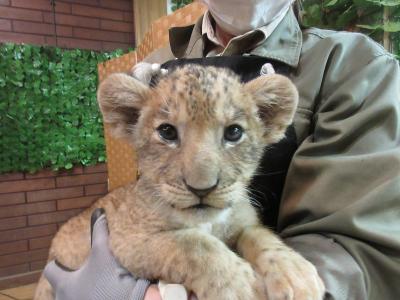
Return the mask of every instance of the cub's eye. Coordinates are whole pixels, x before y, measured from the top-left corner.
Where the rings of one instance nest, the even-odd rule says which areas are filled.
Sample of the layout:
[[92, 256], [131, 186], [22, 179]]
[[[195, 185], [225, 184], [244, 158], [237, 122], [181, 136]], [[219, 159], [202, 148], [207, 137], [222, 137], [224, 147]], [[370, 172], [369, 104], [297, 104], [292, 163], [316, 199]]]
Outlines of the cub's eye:
[[235, 142], [239, 141], [242, 136], [244, 131], [242, 127], [240, 125], [234, 124], [235, 125], [231, 125], [226, 128], [225, 127], [224, 135], [224, 139], [227, 141], [231, 142]]
[[161, 124], [157, 129], [158, 132], [160, 137], [167, 141], [176, 141], [178, 138], [178, 134], [177, 129], [173, 126], [169, 124], [165, 123], [166, 124]]

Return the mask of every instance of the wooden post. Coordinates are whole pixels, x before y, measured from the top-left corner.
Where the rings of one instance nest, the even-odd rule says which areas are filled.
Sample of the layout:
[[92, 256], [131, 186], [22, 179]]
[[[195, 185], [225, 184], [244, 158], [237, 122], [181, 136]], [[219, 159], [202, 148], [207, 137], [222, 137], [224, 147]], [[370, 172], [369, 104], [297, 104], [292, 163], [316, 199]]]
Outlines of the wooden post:
[[135, 35], [136, 45], [139, 45], [149, 28], [151, 23], [155, 20], [167, 14], [167, 0], [133, 0], [134, 19], [135, 31]]
[[[386, 50], [390, 52], [392, 52], [391, 42], [390, 37], [390, 33], [384, 29], [383, 38], [383, 45]], [[386, 6], [384, 6], [383, 17], [383, 23], [384, 25], [388, 23], [389, 23], [390, 9], [390, 7]]]

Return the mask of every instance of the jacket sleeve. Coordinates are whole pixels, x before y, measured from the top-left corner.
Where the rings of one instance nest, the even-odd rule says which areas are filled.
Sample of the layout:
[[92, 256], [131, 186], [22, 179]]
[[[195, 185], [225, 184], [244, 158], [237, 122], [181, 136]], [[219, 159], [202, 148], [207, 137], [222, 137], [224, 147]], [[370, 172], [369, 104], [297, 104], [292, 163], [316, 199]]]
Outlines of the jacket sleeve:
[[278, 228], [282, 237], [297, 250], [316, 265], [327, 287], [329, 299], [398, 299], [400, 292], [399, 280], [400, 276], [400, 72], [398, 62], [388, 54], [381, 54], [355, 70], [348, 71], [349, 65], [332, 66], [325, 75], [320, 93], [320, 100], [316, 108], [311, 133], [299, 147], [292, 161], [287, 177], [281, 204]]

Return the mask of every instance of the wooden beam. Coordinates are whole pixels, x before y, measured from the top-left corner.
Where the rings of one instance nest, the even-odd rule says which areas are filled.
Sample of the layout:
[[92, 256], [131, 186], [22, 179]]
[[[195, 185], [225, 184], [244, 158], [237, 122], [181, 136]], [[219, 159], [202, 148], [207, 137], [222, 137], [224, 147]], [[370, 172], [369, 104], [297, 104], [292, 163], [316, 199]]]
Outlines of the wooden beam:
[[133, 0], [134, 19], [135, 31], [135, 35], [136, 45], [140, 45], [139, 44], [150, 27], [150, 24], [155, 20], [167, 14], [167, 0]]

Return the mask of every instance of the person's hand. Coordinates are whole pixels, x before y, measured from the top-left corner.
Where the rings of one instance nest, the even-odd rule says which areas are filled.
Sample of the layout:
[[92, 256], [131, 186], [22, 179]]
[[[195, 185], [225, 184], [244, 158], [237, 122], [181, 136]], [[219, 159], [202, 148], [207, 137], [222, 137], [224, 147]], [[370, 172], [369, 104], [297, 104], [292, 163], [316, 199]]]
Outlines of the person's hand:
[[192, 293], [190, 293], [188, 298], [186, 290], [183, 285], [175, 284], [168, 284], [162, 283], [157, 285], [152, 283], [148, 288], [146, 292], [144, 300], [198, 300], [196, 296]]
[[[80, 269], [72, 271], [61, 265], [56, 261], [49, 262], [45, 268], [44, 275], [50, 283], [52, 287], [57, 300], [65, 300], [88, 299], [94, 300], [113, 299], [118, 300], [131, 299], [142, 300], [150, 283], [147, 279], [137, 279], [121, 266], [112, 254], [109, 248], [108, 239], [108, 229], [106, 217], [103, 210], [97, 208], [92, 215], [92, 247], [89, 256]], [[153, 295], [157, 295], [156, 290]], [[150, 299], [160, 299], [154, 298], [147, 298]]]
[[145, 295], [144, 300], [166, 300], [161, 298], [161, 295], [158, 287], [157, 284], [151, 284], [148, 288]]
[[[170, 284], [160, 280], [158, 284], [158, 294], [160, 294], [162, 300], [197, 300], [197, 297], [192, 293], [188, 293], [188, 292], [184, 286], [180, 284]], [[144, 300], [157, 300], [157, 298], [151, 298], [147, 299], [147, 296]]]

